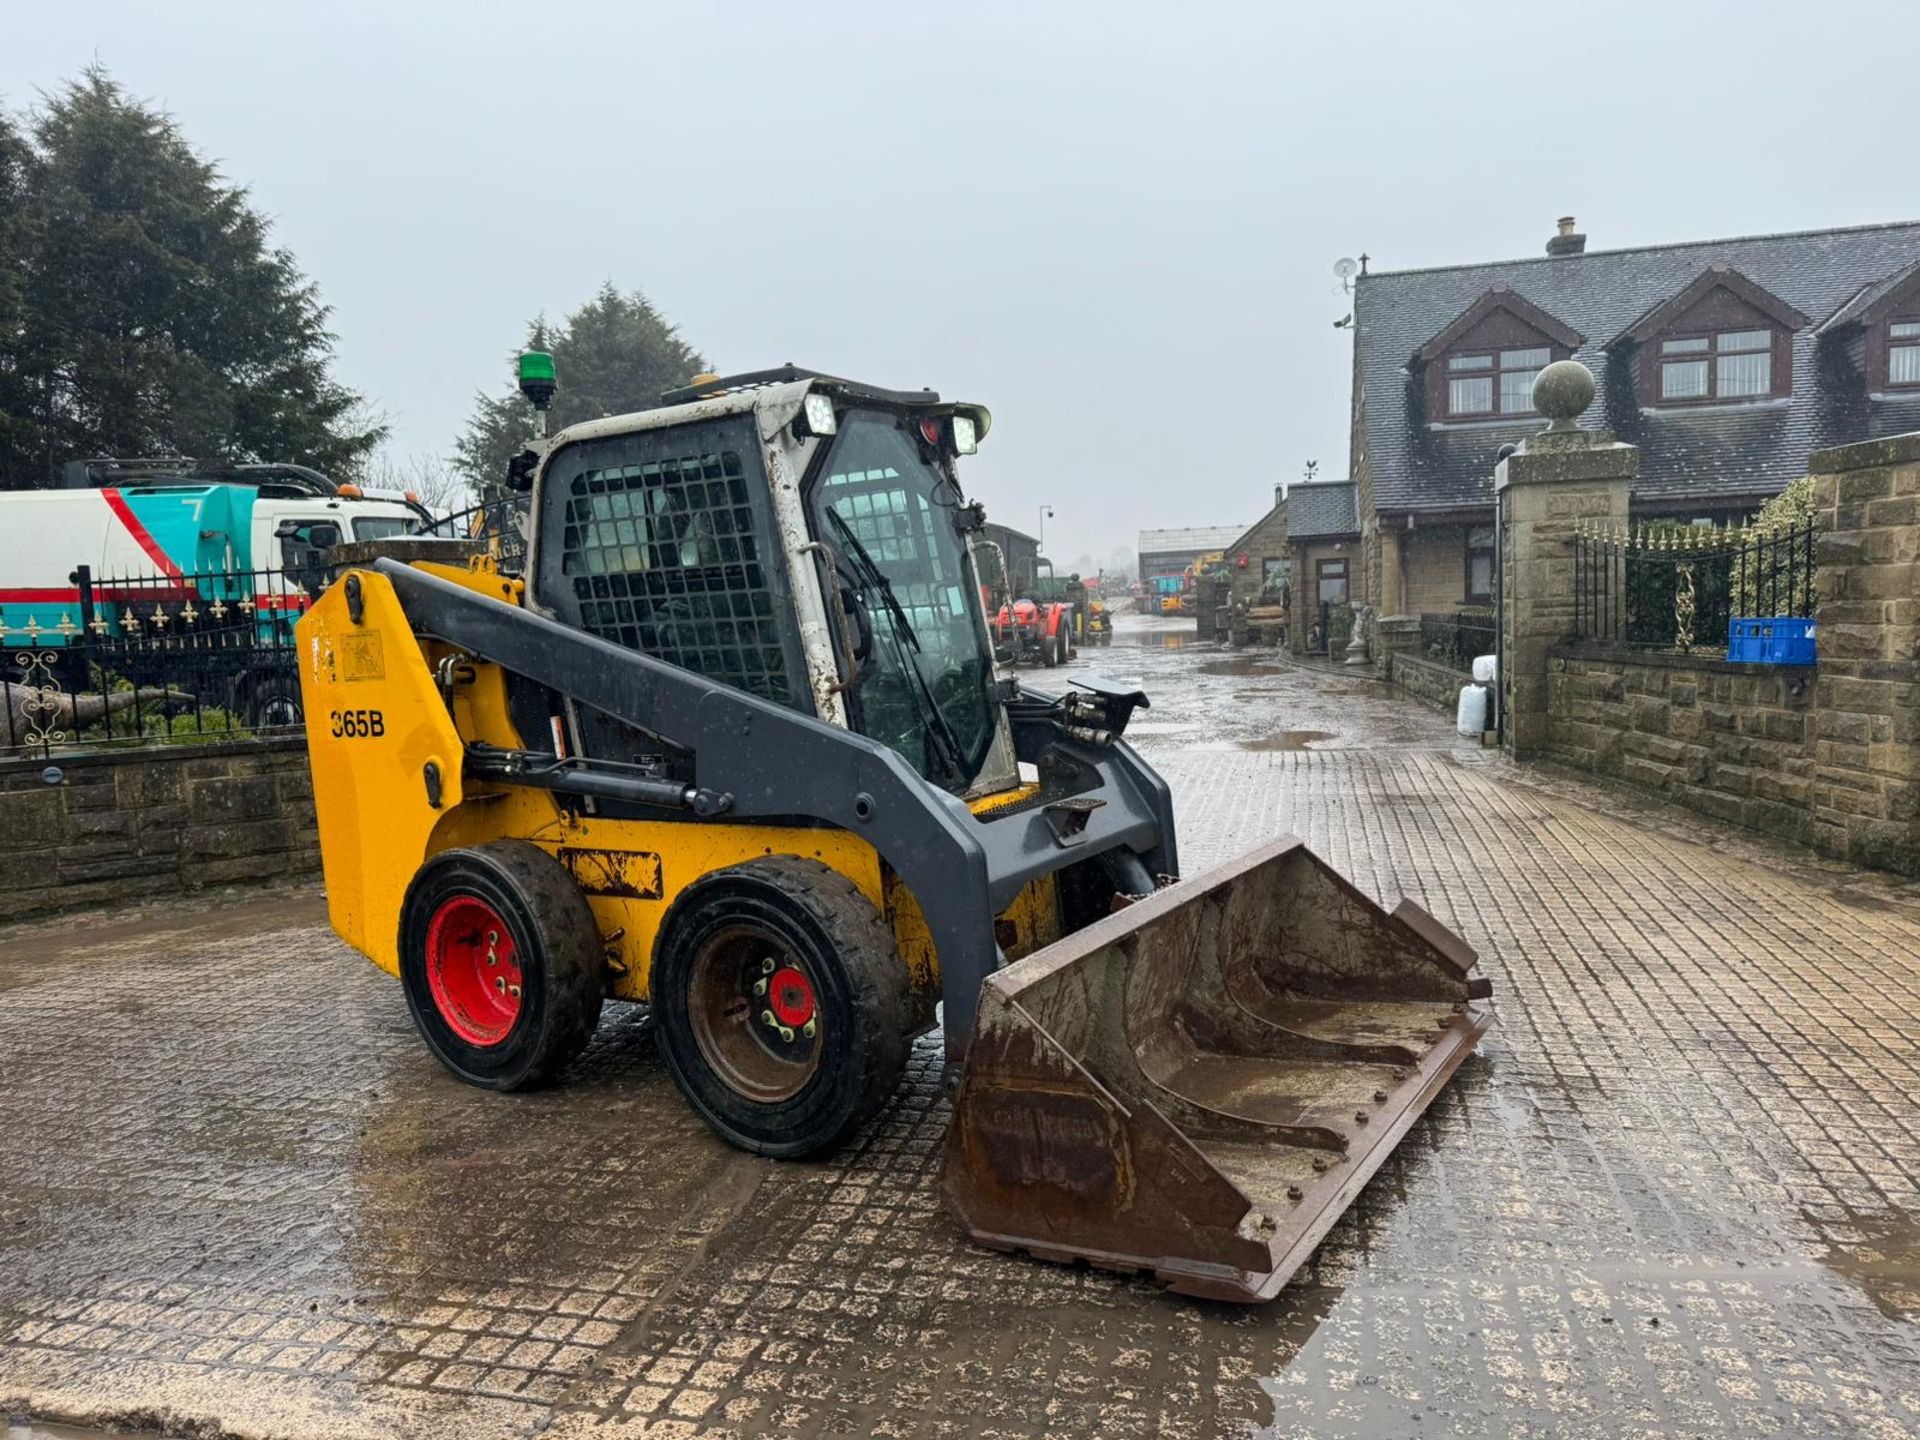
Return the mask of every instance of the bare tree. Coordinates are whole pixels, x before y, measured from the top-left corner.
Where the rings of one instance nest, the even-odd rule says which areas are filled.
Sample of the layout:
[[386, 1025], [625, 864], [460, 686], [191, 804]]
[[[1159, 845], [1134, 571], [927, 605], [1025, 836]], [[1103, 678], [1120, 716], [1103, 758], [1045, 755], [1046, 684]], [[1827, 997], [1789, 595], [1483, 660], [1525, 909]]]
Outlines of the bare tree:
[[410, 492], [428, 509], [439, 515], [468, 508], [477, 502], [467, 478], [455, 471], [447, 459], [427, 453], [400, 456], [383, 449], [366, 466], [367, 483], [374, 488]]

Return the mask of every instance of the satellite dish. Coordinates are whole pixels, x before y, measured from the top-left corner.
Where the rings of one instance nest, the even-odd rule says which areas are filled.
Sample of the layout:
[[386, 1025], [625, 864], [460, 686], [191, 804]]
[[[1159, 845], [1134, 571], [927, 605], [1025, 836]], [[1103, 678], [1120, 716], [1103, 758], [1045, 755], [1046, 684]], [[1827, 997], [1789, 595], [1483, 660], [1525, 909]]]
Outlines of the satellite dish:
[[1359, 267], [1356, 261], [1350, 258], [1342, 257], [1334, 263], [1333, 272], [1343, 283], [1351, 279], [1358, 271]]

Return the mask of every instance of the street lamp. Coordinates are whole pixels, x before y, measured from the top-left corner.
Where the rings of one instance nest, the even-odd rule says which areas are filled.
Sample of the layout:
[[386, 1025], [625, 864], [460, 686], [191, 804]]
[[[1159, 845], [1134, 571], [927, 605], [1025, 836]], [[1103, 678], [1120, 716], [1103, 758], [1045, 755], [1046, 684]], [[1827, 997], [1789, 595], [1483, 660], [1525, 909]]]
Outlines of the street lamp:
[[1038, 531], [1036, 538], [1038, 550], [1044, 554], [1044, 526], [1046, 519], [1053, 517], [1054, 513], [1053, 507], [1049, 505], [1040, 505], [1038, 509], [1039, 518]]

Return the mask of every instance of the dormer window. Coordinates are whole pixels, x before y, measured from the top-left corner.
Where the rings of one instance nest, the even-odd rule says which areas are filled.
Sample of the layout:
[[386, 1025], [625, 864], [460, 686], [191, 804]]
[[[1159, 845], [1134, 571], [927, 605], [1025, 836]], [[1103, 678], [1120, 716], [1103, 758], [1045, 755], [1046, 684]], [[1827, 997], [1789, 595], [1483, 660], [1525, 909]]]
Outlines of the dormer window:
[[1887, 328], [1888, 388], [1920, 388], [1920, 315], [1912, 318], [1896, 319], [1889, 322]]
[[1724, 266], [1711, 266], [1679, 292], [1647, 312], [1608, 345], [1634, 352], [1635, 385], [1641, 404], [1653, 407], [1742, 403], [1792, 394], [1793, 335], [1810, 322], [1806, 316], [1740, 273]]
[[1568, 358], [1585, 342], [1582, 335], [1503, 285], [1487, 291], [1410, 357], [1409, 370], [1425, 392], [1425, 403], [1431, 423], [1496, 421], [1535, 414], [1532, 387], [1539, 372], [1552, 361]]
[[1860, 288], [1820, 325], [1816, 335], [1825, 347], [1846, 357], [1847, 368], [1856, 372], [1870, 391], [1920, 392], [1920, 261], [1913, 261], [1902, 269]]
[[1551, 348], [1540, 347], [1448, 356], [1448, 418], [1476, 418], [1494, 415], [1534, 414], [1532, 391], [1535, 376], [1552, 360]]
[[1660, 342], [1660, 396], [1663, 401], [1705, 401], [1763, 396], [1772, 394], [1774, 333], [1770, 328], [1721, 332], [1714, 335], [1666, 338]]

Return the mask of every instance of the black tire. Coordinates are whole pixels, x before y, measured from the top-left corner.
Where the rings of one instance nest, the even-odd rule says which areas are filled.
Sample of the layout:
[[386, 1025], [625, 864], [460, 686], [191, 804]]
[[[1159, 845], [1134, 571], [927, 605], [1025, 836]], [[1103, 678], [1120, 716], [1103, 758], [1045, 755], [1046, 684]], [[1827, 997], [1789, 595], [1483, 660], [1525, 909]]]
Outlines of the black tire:
[[1060, 653], [1057, 634], [1048, 634], [1042, 633], [1038, 641], [1040, 657], [1044, 667], [1052, 668], [1060, 663], [1059, 657]]
[[[907, 975], [886, 922], [856, 885], [830, 867], [809, 859], [776, 855], [717, 871], [696, 882], [674, 903], [656, 943], [649, 988], [656, 1031], [670, 1072], [689, 1103], [719, 1135], [743, 1150], [779, 1158], [800, 1158], [832, 1150], [885, 1105], [899, 1087], [910, 1047], [912, 1012]], [[772, 980], [797, 971], [815, 1034], [769, 1021], [776, 993], [762, 1001], [753, 989], [763, 970]], [[798, 1021], [800, 1012], [787, 1010], [781, 1018]]]
[[[527, 841], [501, 840], [437, 854], [417, 871], [403, 905], [399, 929], [400, 972], [413, 1020], [432, 1053], [459, 1079], [482, 1088], [505, 1091], [532, 1089], [551, 1081], [586, 1048], [598, 1023], [604, 992], [604, 944], [585, 897], [558, 861]], [[501, 1012], [479, 1013], [479, 1006], [462, 1006], [458, 980], [464, 964], [501, 988]], [[505, 929], [496, 933], [488, 920], [470, 935], [460, 934], [488, 911]], [[509, 976], [518, 973], [510, 1018], [504, 1014]]]

